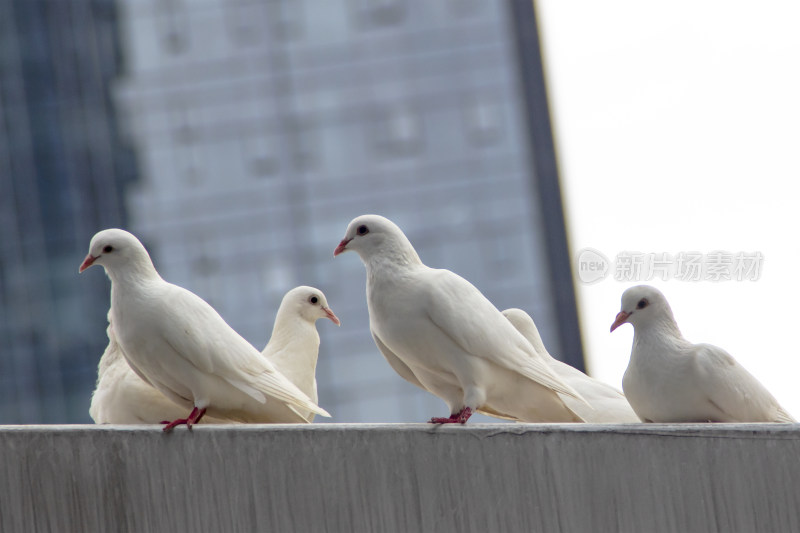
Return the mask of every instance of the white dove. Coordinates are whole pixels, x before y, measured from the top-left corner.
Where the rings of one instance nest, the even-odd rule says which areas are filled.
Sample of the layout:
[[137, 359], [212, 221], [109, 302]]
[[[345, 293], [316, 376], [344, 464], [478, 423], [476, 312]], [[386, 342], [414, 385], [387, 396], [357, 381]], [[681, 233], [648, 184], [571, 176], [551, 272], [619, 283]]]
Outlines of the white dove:
[[626, 322], [635, 327], [631, 358], [623, 379], [623, 389], [632, 407], [643, 422], [795, 422], [762, 384], [723, 349], [709, 344], [693, 344], [683, 338], [666, 298], [659, 290], [651, 286], [641, 285], [628, 288], [621, 297], [621, 309], [611, 327], [611, 332]]
[[574, 367], [551, 356], [544, 346], [538, 330], [532, 318], [524, 310], [514, 308], [501, 311], [512, 324], [533, 346], [537, 356], [547, 363], [554, 372], [581, 395], [591, 407], [569, 396], [563, 398], [564, 402], [575, 412], [588, 423], [616, 423], [639, 422], [639, 418], [630, 406], [623, 393], [610, 385], [589, 376]]
[[[277, 312], [271, 338], [262, 353], [269, 360], [292, 382], [315, 403], [318, 403], [317, 383], [315, 378], [320, 340], [315, 321], [321, 318], [327, 318], [339, 326], [340, 321], [330, 308], [324, 294], [318, 289], [307, 286], [299, 286], [286, 293]], [[309, 421], [313, 421], [314, 413], [300, 411]]]
[[[312, 287], [302, 286], [291, 290], [284, 297], [278, 311], [272, 336], [262, 353], [269, 358], [278, 370], [318, 404], [315, 375], [319, 342], [319, 337], [315, 325], [317, 318], [328, 318], [339, 326], [339, 320], [329, 307], [323, 293]], [[117, 342], [109, 317], [107, 332], [109, 343], [99, 363], [97, 385], [92, 397], [90, 415], [97, 424], [153, 424], [179, 418], [183, 413], [183, 409], [136, 375], [126, 360]], [[205, 416], [201, 422], [216, 424], [229, 423], [233, 421]], [[313, 420], [314, 413], [302, 413], [309, 421]]]
[[579, 394], [554, 374], [547, 365], [534, 355], [532, 346], [474, 286], [454, 273], [425, 266], [400, 228], [386, 218], [375, 215], [363, 215], [350, 222], [344, 237], [334, 251], [334, 256], [350, 250], [357, 252], [367, 268], [367, 298], [371, 331], [377, 346], [392, 367], [401, 377], [443, 399], [451, 410], [448, 418], [431, 418], [432, 423], [465, 423], [474, 411], [527, 422], [581, 422], [582, 418], [566, 405], [559, 394], [580, 398]]
[[[184, 409], [137, 376], [129, 366], [116, 339], [111, 322], [107, 329], [109, 343], [99, 362], [97, 384], [92, 396], [89, 413], [96, 424], [156, 424], [166, 419], [173, 420], [184, 414]], [[220, 420], [214, 420], [207, 416], [202, 420], [207, 423], [224, 423]]]
[[102, 265], [112, 282], [110, 316], [116, 338], [129, 365], [140, 377], [178, 404], [192, 409], [188, 417], [174, 420], [165, 426], [165, 432], [183, 423], [189, 427], [198, 422], [208, 410], [211, 416], [245, 422], [307, 422], [300, 412], [309, 411], [330, 417], [326, 411], [316, 405], [243, 338], [230, 327], [210, 305], [190, 291], [164, 281], [157, 272], [146, 250], [135, 236], [121, 229], [108, 229], [98, 233], [92, 238], [88, 254], [80, 267], [80, 273], [95, 264]]

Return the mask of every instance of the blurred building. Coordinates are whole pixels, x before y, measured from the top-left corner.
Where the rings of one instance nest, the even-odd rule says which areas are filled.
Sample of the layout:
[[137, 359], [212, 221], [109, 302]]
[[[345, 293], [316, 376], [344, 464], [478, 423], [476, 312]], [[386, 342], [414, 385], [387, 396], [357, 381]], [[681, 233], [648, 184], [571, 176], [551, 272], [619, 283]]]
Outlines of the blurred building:
[[318, 371], [321, 404], [335, 415], [333, 421], [420, 421], [446, 412], [443, 402], [418, 390], [395, 375], [375, 347], [368, 331], [364, 269], [355, 253], [333, 259], [332, 253], [351, 218], [364, 213], [380, 213], [399, 223], [428, 265], [452, 269], [477, 285], [499, 308], [520, 307], [533, 314], [552, 353], [560, 354], [540, 198], [535, 186], [511, 2], [500, 0], [234, 0], [122, 0], [123, 48], [128, 68], [116, 94], [135, 138], [143, 177], [129, 194], [130, 228], [148, 242], [162, 276], [207, 298], [236, 330], [260, 348], [266, 343], [282, 293], [301, 283], [321, 287], [343, 324], [338, 330], [330, 322], [318, 323], [322, 340]]
[[[236, 330], [260, 349], [267, 341], [281, 296], [296, 284], [321, 287], [344, 324], [318, 323], [322, 341], [318, 371], [320, 402], [339, 421], [420, 421], [446, 412], [445, 404], [396, 376], [374, 346], [368, 330], [364, 269], [355, 253], [331, 257], [350, 219], [367, 212], [387, 215], [403, 228], [427, 264], [453, 270], [476, 284], [499, 308], [520, 307], [532, 313], [551, 352], [581, 363], [580, 344], [576, 324], [559, 318], [558, 308], [575, 314], [568, 269], [554, 264], [553, 242], [565, 248], [559, 198], [543, 186], [541, 166], [551, 160], [531, 149], [550, 141], [545, 98], [530, 97], [527, 60], [539, 60], [538, 40], [518, 11], [528, 0], [219, 0], [5, 0], [0, 3], [0, 397], [0, 423], [85, 422], [97, 364], [104, 347], [110, 284], [99, 268], [76, 274], [91, 237], [98, 229], [120, 225], [141, 236], [164, 279], [186, 287], [208, 300]], [[543, 106], [545, 122], [530, 118]]]
[[107, 283], [99, 276], [78, 277], [77, 269], [97, 228], [127, 224], [123, 204], [124, 185], [135, 178], [136, 166], [133, 153], [121, 135], [108, 87], [121, 68], [116, 6], [111, 0], [84, 0], [69, 2], [34, 0], [0, 0], [0, 223], [0, 423], [19, 423], [85, 421], [98, 359], [105, 346], [104, 323], [109, 301]]

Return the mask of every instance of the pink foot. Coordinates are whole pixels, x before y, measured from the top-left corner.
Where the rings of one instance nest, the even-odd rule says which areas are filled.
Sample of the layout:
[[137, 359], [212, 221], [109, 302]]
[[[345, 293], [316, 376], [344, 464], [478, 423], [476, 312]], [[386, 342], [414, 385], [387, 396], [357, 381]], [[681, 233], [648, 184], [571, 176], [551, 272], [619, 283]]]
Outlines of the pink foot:
[[188, 418], [181, 419], [177, 419], [171, 422], [166, 421], [162, 421], [162, 424], [166, 424], [162, 431], [168, 432], [179, 425], [185, 424], [189, 427], [191, 427], [188, 422]]
[[443, 424], [454, 423], [465, 424], [470, 417], [473, 413], [470, 407], [464, 407], [459, 413], [451, 414], [449, 418], [435, 417], [431, 418], [429, 423], [438, 424]]
[[439, 417], [434, 417], [429, 420], [429, 423], [436, 424], [440, 424], [455, 423], [457, 422], [456, 417], [457, 419], [458, 414], [454, 414], [447, 418]]
[[468, 407], [466, 407], [458, 414], [457, 421], [457, 422], [461, 424], [465, 424], [471, 416], [473, 413], [472, 409]]
[[175, 420], [171, 422], [163, 421], [160, 423], [166, 424], [162, 431], [168, 432], [179, 425], [185, 424], [190, 431], [193, 424], [198, 423], [205, 413], [207, 408], [199, 409], [194, 407], [188, 418]]

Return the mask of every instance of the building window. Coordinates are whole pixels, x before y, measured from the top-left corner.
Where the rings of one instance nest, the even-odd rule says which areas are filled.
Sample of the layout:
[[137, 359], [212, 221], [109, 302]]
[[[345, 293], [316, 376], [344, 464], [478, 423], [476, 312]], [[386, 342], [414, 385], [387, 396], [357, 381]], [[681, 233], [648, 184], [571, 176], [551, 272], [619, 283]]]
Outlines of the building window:
[[418, 112], [410, 106], [402, 106], [379, 112], [377, 121], [374, 125], [372, 138], [376, 148], [380, 151], [389, 155], [400, 156], [413, 155], [421, 150], [423, 143], [423, 129], [422, 120]]
[[189, 32], [187, 14], [180, 0], [162, 0], [156, 3], [160, 12], [157, 15], [159, 34], [162, 46], [167, 53], [174, 55], [178, 55], [187, 51], [189, 46]]
[[503, 122], [501, 105], [494, 96], [481, 95], [467, 98], [463, 105], [464, 131], [470, 143], [479, 146], [486, 146], [495, 144], [501, 138]]
[[405, 16], [405, 8], [404, 3], [400, 0], [357, 0], [358, 19], [361, 25], [366, 28], [392, 26], [399, 25], [403, 20]]
[[251, 0], [239, 0], [230, 4], [225, 10], [228, 34], [231, 41], [235, 44], [241, 46], [249, 46], [259, 44], [261, 39], [262, 33], [260, 28], [264, 21], [269, 19], [264, 11], [265, 5], [261, 2], [254, 2]]
[[302, 4], [299, 0], [290, 0], [292, 1], [269, 2], [269, 14], [268, 19], [271, 23], [276, 36], [285, 41], [290, 41], [298, 39], [302, 34], [303, 21]]
[[[280, 169], [280, 160], [275, 154], [277, 141], [274, 135], [272, 139], [265, 135], [242, 139], [242, 144], [245, 160], [245, 164], [251, 176], [258, 177], [271, 177], [277, 175]], [[270, 143], [270, 140], [275, 140], [275, 144]]]

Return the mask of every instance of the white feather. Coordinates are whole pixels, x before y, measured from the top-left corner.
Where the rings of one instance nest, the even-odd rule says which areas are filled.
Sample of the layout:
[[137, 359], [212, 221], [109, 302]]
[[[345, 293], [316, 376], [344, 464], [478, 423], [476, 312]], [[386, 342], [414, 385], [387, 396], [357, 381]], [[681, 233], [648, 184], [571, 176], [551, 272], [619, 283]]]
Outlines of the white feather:
[[179, 405], [187, 401], [197, 408], [207, 408], [209, 416], [252, 422], [305, 422], [304, 418], [287, 406], [329, 416], [226, 323], [212, 307], [193, 293], [163, 280], [156, 271], [145, 249], [133, 235], [121, 229], [103, 230], [93, 237], [87, 261], [104, 266], [112, 282], [110, 316], [119, 345], [130, 366], [149, 383]]
[[577, 369], [553, 357], [546, 349], [534, 321], [528, 314], [519, 309], [507, 309], [502, 312], [512, 324], [531, 344], [537, 357], [541, 358], [561, 379], [581, 394], [589, 405], [580, 402], [569, 396], [564, 396], [564, 402], [587, 422], [592, 423], [618, 423], [639, 422], [639, 418], [630, 406], [623, 393], [610, 385], [589, 376]]
[[682, 337], [665, 296], [653, 287], [642, 285], [627, 289], [622, 296], [622, 308], [614, 327], [628, 321], [635, 328], [631, 358], [623, 379], [623, 389], [632, 407], [642, 420], [648, 422], [795, 422], [761, 383], [723, 349], [709, 344], [693, 344]]
[[[316, 321], [321, 318], [328, 318], [338, 324], [338, 319], [329, 308], [325, 295], [317, 288], [305, 286], [299, 286], [286, 293], [277, 312], [271, 337], [262, 354], [269, 360], [292, 382], [315, 403], [318, 402], [316, 378], [315, 377], [320, 343], [320, 339], [316, 326]], [[307, 411], [299, 411], [309, 422], [313, 421], [314, 413]]]
[[352, 220], [336, 253], [352, 250], [358, 253], [367, 268], [367, 297], [371, 331], [380, 350], [395, 370], [404, 378], [443, 399], [453, 415], [465, 407], [512, 419], [533, 422], [573, 422], [583, 420], [563, 402], [562, 395], [583, 400], [579, 393], [554, 374], [547, 364], [534, 357], [531, 345], [473, 285], [450, 271], [433, 269], [424, 265], [403, 232], [389, 220], [375, 215], [365, 215]]
[[[111, 324], [108, 325], [107, 332], [109, 343], [99, 362], [97, 384], [91, 400], [90, 415], [96, 424], [157, 424], [163, 421], [182, 418], [192, 407], [190, 402], [180, 405], [170, 400], [160, 392], [137, 376], [129, 366], [117, 342]], [[205, 416], [200, 423], [207, 424], [227, 423], [231, 421]]]

